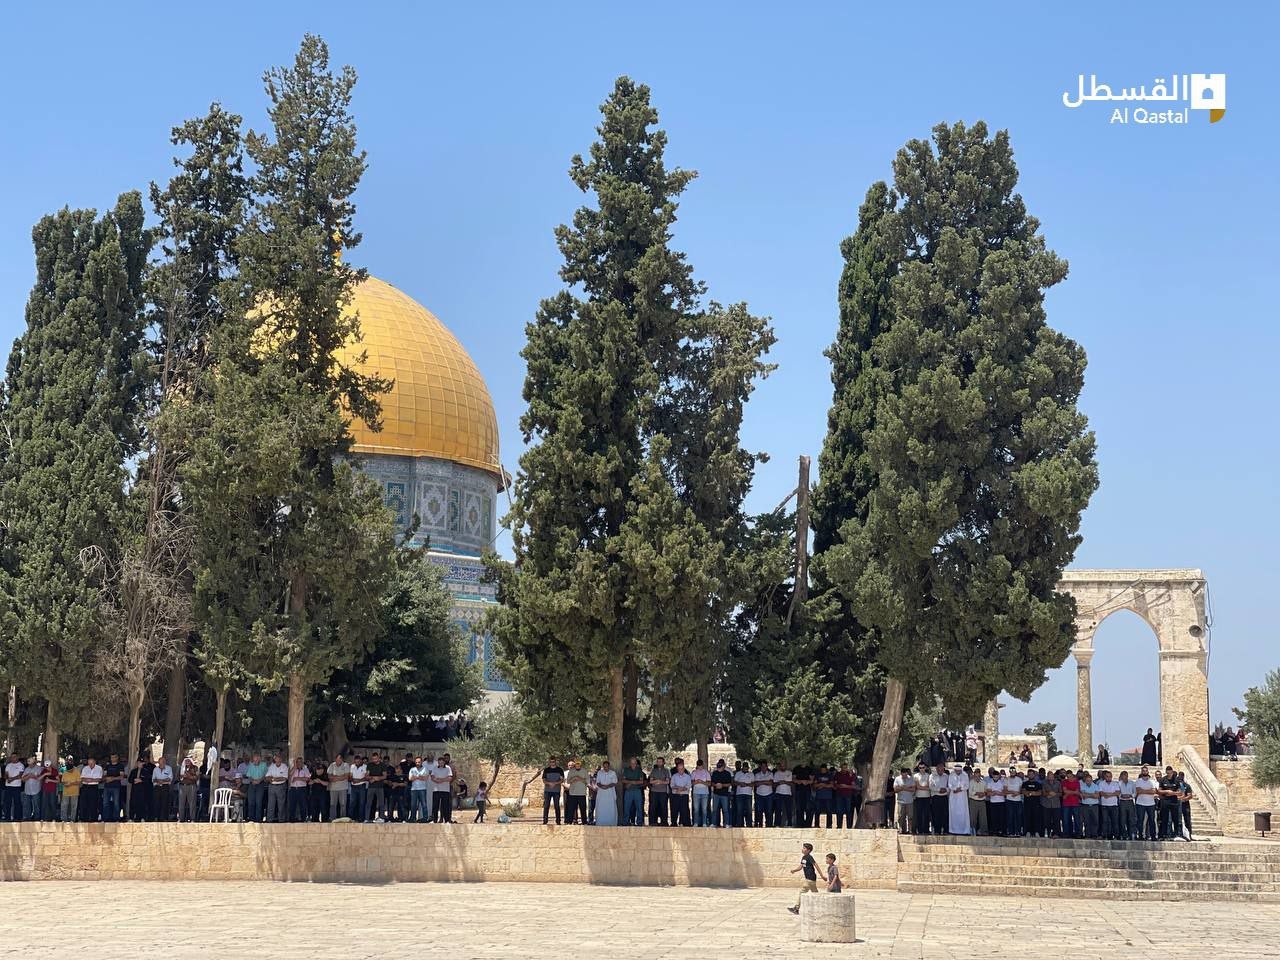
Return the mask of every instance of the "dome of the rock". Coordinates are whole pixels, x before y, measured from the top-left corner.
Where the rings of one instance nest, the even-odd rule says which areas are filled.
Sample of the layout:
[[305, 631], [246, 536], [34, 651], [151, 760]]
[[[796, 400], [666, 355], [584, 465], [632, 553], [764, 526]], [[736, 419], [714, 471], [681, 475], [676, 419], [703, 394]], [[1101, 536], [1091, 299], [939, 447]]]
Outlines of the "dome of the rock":
[[493, 667], [492, 640], [477, 629], [496, 600], [494, 586], [484, 581], [480, 555], [493, 544], [496, 535], [497, 495], [503, 484], [496, 415], [489, 392], [477, 366], [457, 339], [434, 314], [406, 294], [380, 279], [368, 277], [357, 286], [346, 309], [359, 317], [361, 338], [342, 347], [339, 358], [362, 372], [394, 381], [390, 390], [381, 396], [382, 428], [376, 432], [357, 419], [351, 425], [355, 453], [364, 472], [377, 482], [402, 534], [413, 530], [414, 541], [429, 543], [428, 558], [443, 568], [444, 582], [453, 595], [452, 616], [471, 639], [470, 660], [483, 660], [486, 685], [491, 692], [511, 689]]
[[357, 367], [395, 382], [390, 392], [382, 396], [382, 430], [375, 432], [358, 420], [351, 424], [357, 453], [434, 457], [487, 471], [500, 480], [501, 474], [496, 416], [486, 384], [468, 353], [437, 317], [406, 294], [380, 279], [369, 277], [357, 286], [347, 309], [358, 314], [362, 333], [361, 342], [348, 344], [341, 352], [343, 362], [352, 363], [364, 355]]

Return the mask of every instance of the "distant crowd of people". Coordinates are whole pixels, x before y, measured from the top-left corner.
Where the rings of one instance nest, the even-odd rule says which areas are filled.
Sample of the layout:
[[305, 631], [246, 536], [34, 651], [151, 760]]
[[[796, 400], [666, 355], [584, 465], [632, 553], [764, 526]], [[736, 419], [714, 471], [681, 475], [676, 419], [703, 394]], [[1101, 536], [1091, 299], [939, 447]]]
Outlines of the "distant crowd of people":
[[[786, 761], [735, 761], [731, 770], [722, 758], [711, 769], [700, 758], [691, 769], [680, 756], [668, 767], [665, 757], [658, 757], [646, 771], [637, 757], [632, 757], [620, 773], [605, 760], [593, 771], [587, 771], [576, 758], [565, 767], [553, 756], [544, 769], [542, 823], [561, 823], [562, 807], [565, 822], [602, 826], [762, 827], [817, 827], [825, 817], [825, 827], [851, 828], [855, 825], [863, 800], [863, 779], [847, 762], [790, 767]], [[619, 811], [616, 787], [621, 783], [621, 807]]]
[[397, 763], [374, 751], [369, 756], [337, 754], [332, 762], [295, 760], [287, 765], [278, 753], [269, 758], [257, 752], [241, 758], [224, 757], [218, 763], [217, 786], [190, 756], [176, 772], [167, 758], [141, 757], [130, 767], [115, 753], [100, 763], [97, 757], [43, 762], [11, 754], [3, 767], [3, 788], [0, 794], [0, 821], [116, 822], [181, 821], [206, 820], [221, 797], [224, 819], [248, 822], [326, 822], [341, 819], [359, 822], [453, 822], [453, 811], [462, 806], [475, 807], [477, 821], [484, 821], [489, 787], [482, 781], [473, 796], [464, 778], [456, 774], [448, 752], [433, 758], [407, 754]]
[[1126, 770], [1114, 779], [1111, 770], [1026, 768], [988, 768], [987, 772], [969, 765], [937, 765], [932, 771], [923, 763], [914, 771], [904, 766], [891, 783], [896, 809], [896, 824], [901, 833], [919, 835], [984, 835], [1010, 837], [1025, 836], [1120, 840], [1192, 840], [1192, 789], [1184, 774], [1167, 765], [1163, 776], [1153, 776], [1146, 765], [1132, 781]]
[[1234, 761], [1241, 755], [1248, 755], [1251, 751], [1250, 741], [1246, 729], [1242, 726], [1238, 731], [1229, 726], [1224, 727], [1220, 722], [1211, 734], [1210, 739], [1210, 756], [1222, 756]]

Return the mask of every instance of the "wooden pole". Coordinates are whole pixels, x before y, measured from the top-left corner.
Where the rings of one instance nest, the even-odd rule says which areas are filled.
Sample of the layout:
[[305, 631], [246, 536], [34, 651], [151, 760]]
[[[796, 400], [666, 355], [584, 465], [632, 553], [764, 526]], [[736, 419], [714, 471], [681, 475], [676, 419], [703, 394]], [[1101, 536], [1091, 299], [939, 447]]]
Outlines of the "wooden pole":
[[808, 592], [808, 549], [809, 529], [810, 457], [802, 455], [799, 459], [799, 472], [796, 492], [797, 503], [794, 588], [786, 619], [787, 626], [790, 627], [796, 608], [807, 600]]

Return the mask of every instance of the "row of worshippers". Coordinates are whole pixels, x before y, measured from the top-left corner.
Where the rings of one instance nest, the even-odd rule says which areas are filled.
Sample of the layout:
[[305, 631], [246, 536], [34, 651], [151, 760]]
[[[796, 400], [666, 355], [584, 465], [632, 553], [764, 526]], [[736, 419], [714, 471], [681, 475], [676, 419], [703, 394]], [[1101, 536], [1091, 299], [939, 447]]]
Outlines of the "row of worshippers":
[[481, 781], [473, 801], [468, 784], [455, 770], [449, 752], [435, 757], [405, 753], [399, 763], [375, 750], [367, 755], [338, 753], [332, 761], [295, 759], [287, 766], [279, 753], [268, 760], [256, 753], [235, 763], [226, 757], [219, 761], [219, 788], [230, 791], [231, 800], [238, 808], [238, 818], [253, 822], [331, 822], [339, 820], [367, 823], [454, 823], [453, 812], [462, 805], [474, 803], [482, 821], [488, 786]]
[[3, 768], [3, 790], [0, 796], [0, 821], [117, 822], [121, 820], [191, 819], [196, 815], [199, 772], [190, 757], [176, 771], [166, 758], [153, 761], [148, 755], [129, 767], [114, 753], [101, 763], [91, 755], [83, 765], [71, 756], [59, 762], [52, 759], [44, 761], [10, 754]]
[[[606, 760], [590, 773], [576, 760], [570, 760], [566, 769], [552, 756], [543, 772], [542, 823], [561, 823], [563, 798], [564, 823], [612, 826], [773, 827], [819, 827], [825, 817], [825, 827], [853, 828], [862, 806], [863, 780], [847, 763], [790, 766], [787, 761], [735, 761], [732, 770], [722, 758], [711, 769], [700, 758], [691, 769], [677, 756], [669, 768], [664, 757], [658, 757], [647, 771], [638, 757], [632, 757], [619, 774]], [[617, 787], [621, 784], [621, 808], [619, 812]]]
[[950, 770], [941, 763], [931, 771], [922, 763], [914, 772], [904, 767], [892, 782], [899, 831], [905, 834], [1023, 836], [1121, 840], [1192, 840], [1191, 787], [1183, 773], [1166, 766], [1164, 775], [1153, 775], [1145, 764], [1133, 780], [1125, 770], [1114, 778], [1111, 770], [1057, 769], [1050, 773], [1043, 768], [989, 768], [985, 774], [977, 767], [956, 765]]
[[[254, 822], [330, 821], [342, 818], [364, 822], [451, 822], [454, 808], [467, 801], [471, 793], [465, 779], [456, 775], [447, 752], [436, 758], [406, 755], [399, 763], [384, 762], [379, 751], [367, 756], [338, 754], [332, 762], [295, 760], [288, 766], [278, 754], [268, 759], [258, 752], [239, 759], [224, 757], [219, 764], [218, 788], [226, 789], [232, 819]], [[189, 756], [177, 772], [165, 757], [155, 761], [144, 755], [129, 769], [115, 753], [102, 763], [92, 755], [82, 764], [70, 757], [59, 763], [24, 759], [13, 753], [4, 766], [0, 821], [40, 820], [70, 822], [169, 821], [205, 820], [210, 808], [210, 779]], [[476, 801], [482, 807], [486, 799], [483, 782]]]

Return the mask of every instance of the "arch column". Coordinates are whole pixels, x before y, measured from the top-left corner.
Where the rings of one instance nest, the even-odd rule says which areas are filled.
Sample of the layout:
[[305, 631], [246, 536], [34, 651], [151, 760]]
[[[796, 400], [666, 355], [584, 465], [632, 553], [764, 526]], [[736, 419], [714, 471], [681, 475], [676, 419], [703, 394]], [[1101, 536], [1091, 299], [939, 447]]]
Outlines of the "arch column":
[[1208, 704], [1208, 684], [1205, 653], [1200, 650], [1177, 650], [1161, 649], [1159, 656], [1160, 668], [1160, 705], [1163, 748], [1166, 763], [1176, 763], [1173, 759], [1182, 747], [1190, 746], [1207, 752], [1207, 734], [1209, 727]]
[[1075, 648], [1073, 652], [1077, 667], [1077, 718], [1078, 738], [1077, 753], [1082, 759], [1092, 757], [1093, 742], [1092, 727], [1091, 671], [1091, 662], [1094, 651], [1090, 648]]

